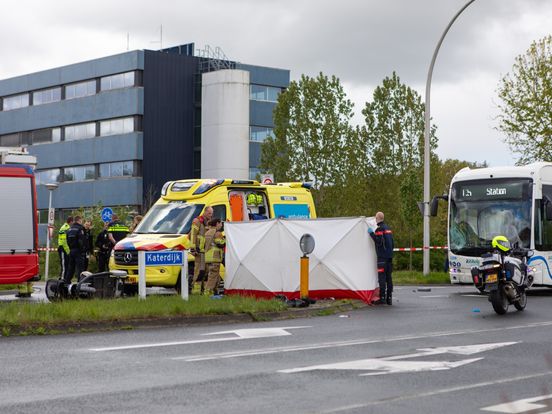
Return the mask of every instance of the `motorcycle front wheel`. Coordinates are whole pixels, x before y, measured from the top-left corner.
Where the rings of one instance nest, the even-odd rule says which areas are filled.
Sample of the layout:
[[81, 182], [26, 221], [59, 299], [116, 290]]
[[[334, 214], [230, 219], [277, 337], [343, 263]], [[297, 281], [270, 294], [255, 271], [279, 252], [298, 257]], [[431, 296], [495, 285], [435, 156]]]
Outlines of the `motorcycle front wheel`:
[[519, 293], [519, 300], [515, 302], [514, 303], [515, 308], [519, 311], [523, 311], [525, 309], [527, 302], [527, 296], [525, 291]]
[[502, 289], [500, 287], [490, 293], [490, 298], [492, 306], [494, 310], [497, 314], [502, 315], [506, 313], [508, 309], [508, 300]]

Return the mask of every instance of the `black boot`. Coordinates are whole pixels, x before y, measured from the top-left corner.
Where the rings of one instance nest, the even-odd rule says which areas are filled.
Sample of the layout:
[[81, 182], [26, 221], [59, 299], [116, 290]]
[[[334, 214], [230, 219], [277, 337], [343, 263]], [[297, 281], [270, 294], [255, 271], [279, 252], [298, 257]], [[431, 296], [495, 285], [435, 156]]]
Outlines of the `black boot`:
[[392, 305], [392, 292], [389, 292], [386, 297], [386, 301], [387, 305]]
[[386, 303], [385, 298], [385, 292], [382, 293], [382, 291], [380, 288], [380, 297], [377, 301], [373, 301], [372, 304], [377, 305], [384, 305]]

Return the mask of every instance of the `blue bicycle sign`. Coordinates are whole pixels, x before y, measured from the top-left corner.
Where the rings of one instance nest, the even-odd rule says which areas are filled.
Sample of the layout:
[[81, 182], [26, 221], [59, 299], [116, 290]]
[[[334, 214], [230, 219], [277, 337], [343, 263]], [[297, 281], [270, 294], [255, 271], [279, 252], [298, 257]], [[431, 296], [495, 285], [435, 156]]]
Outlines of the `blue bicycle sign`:
[[106, 207], [102, 209], [101, 214], [101, 218], [103, 222], [107, 223], [112, 221], [113, 212], [111, 208]]

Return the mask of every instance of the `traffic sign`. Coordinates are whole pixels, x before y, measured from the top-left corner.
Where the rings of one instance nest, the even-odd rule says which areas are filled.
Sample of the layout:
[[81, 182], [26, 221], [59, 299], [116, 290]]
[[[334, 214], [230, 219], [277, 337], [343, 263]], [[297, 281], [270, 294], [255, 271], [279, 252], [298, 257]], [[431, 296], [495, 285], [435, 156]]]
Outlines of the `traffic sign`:
[[101, 218], [103, 222], [107, 223], [112, 221], [113, 211], [111, 208], [107, 207], [106, 207], [102, 209], [101, 214]]
[[158, 251], [150, 251], [138, 250], [138, 291], [140, 299], [146, 299], [146, 270], [148, 266], [180, 266], [180, 285], [181, 295], [184, 300], [188, 300], [188, 261], [187, 250], [181, 251], [164, 250]]
[[152, 252], [145, 252], [145, 266], [162, 266], [183, 265], [183, 251], [154, 251]]
[[273, 184], [274, 182], [274, 178], [273, 174], [265, 174], [261, 176], [261, 183], [264, 184]]
[[55, 209], [51, 207], [50, 206], [48, 213], [48, 224], [49, 226], [53, 226], [54, 225], [55, 217]]

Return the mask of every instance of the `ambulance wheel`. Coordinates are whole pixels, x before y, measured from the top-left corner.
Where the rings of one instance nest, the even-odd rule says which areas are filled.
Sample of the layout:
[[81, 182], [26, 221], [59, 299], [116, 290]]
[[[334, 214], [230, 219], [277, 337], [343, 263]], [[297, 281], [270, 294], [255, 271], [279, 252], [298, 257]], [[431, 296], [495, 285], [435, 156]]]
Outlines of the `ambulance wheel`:
[[179, 275], [177, 279], [177, 281], [175, 285], [175, 289], [178, 295], [182, 294], [181, 293], [181, 275], [179, 272]]
[[518, 301], [514, 302], [514, 306], [518, 311], [522, 311], [525, 309], [527, 302], [527, 296], [525, 291], [524, 291], [520, 293], [519, 296], [520, 297]]
[[126, 284], [124, 285], [123, 286], [123, 294], [127, 296], [136, 296], [138, 293], [138, 284]]

